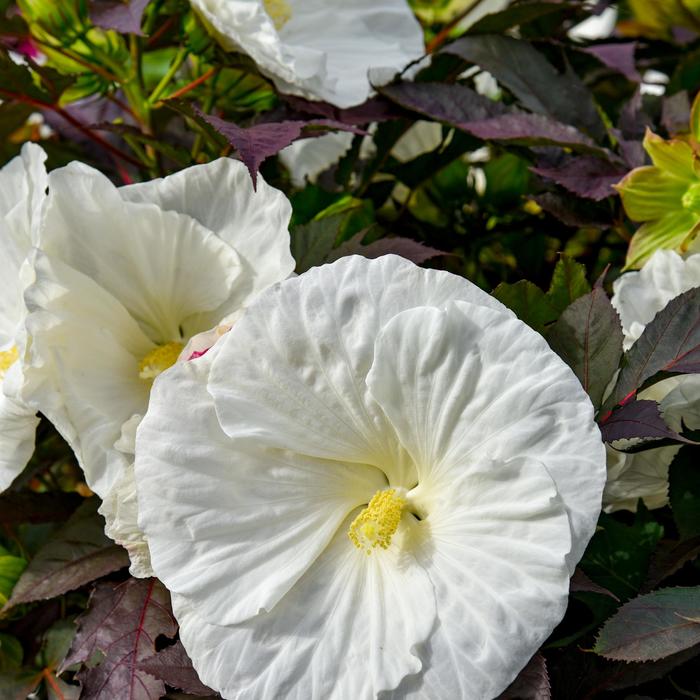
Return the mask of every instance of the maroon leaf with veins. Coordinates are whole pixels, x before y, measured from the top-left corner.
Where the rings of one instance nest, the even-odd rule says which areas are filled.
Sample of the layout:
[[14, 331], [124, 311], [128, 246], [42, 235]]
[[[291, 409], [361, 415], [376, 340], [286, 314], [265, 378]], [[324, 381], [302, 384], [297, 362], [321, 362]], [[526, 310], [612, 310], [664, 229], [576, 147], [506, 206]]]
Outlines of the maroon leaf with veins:
[[589, 592], [607, 596], [620, 603], [619, 598], [607, 589], [593, 582], [580, 568], [576, 568], [574, 573], [570, 581], [570, 593], [581, 592]]
[[143, 13], [150, 0], [128, 0], [124, 2], [116, 0], [92, 2], [90, 17], [93, 24], [104, 29], [111, 29], [120, 33], [142, 35], [141, 24]]
[[687, 439], [668, 427], [660, 413], [659, 404], [652, 400], [638, 400], [629, 402], [612, 412], [604, 414], [599, 424], [604, 441], [610, 443], [617, 440], [630, 439], [668, 439], [687, 444], [698, 444]]
[[532, 171], [541, 176], [552, 180], [571, 192], [585, 198], [599, 201], [615, 194], [612, 186], [621, 180], [628, 171], [626, 167], [613, 164], [608, 161], [590, 156], [582, 156], [568, 159], [561, 165], [557, 167], [530, 167]]
[[624, 661], [652, 661], [664, 658], [700, 643], [700, 587], [688, 588], [666, 588], [636, 598], [623, 605], [612, 618], [607, 621], [600, 632], [594, 648], [595, 652], [609, 659]]
[[357, 234], [334, 250], [326, 261], [330, 262], [344, 256], [358, 254], [370, 259], [390, 254], [398, 255], [418, 264], [434, 257], [448, 254], [443, 251], [428, 246], [424, 244], [405, 237], [396, 237], [384, 238], [365, 245], [361, 242], [367, 231], [362, 231]]
[[626, 43], [621, 43], [599, 44], [585, 48], [583, 51], [595, 57], [602, 63], [608, 67], [623, 75], [632, 82], [641, 82], [642, 77], [637, 70], [635, 63], [636, 42], [628, 42]]
[[190, 658], [180, 641], [179, 641], [141, 662], [139, 666], [142, 670], [161, 680], [170, 686], [190, 694], [201, 696], [215, 696], [216, 692], [202, 683], [199, 678]]
[[62, 670], [76, 663], [87, 662], [99, 651], [105, 658], [93, 668], [85, 667], [76, 675], [82, 686], [81, 700], [156, 700], [165, 694], [164, 682], [140, 668], [141, 663], [156, 653], [155, 640], [162, 635], [172, 639], [179, 629], [171, 611], [169, 593], [157, 579], [129, 579], [121, 584], [101, 583], [96, 587], [90, 599], [87, 611], [77, 619], [78, 631], [68, 654], [62, 665]]
[[538, 652], [521, 671], [511, 684], [496, 700], [550, 700], [551, 696], [550, 683], [545, 658]]

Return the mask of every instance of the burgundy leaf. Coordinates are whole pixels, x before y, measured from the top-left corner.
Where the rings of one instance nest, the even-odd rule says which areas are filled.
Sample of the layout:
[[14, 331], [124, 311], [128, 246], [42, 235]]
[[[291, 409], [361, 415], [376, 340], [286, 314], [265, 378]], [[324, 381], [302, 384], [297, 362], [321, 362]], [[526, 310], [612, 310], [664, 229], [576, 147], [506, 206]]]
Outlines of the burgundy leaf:
[[417, 264], [424, 262], [431, 258], [446, 254], [445, 252], [425, 245], [421, 243], [405, 237], [398, 237], [384, 238], [365, 245], [361, 242], [367, 231], [361, 231], [350, 239], [336, 248], [326, 261], [330, 262], [346, 255], [361, 255], [367, 258], [372, 259], [391, 254], [399, 255]]
[[216, 694], [216, 692], [205, 685], [201, 682], [183, 645], [179, 641], [174, 644], [146, 659], [139, 664], [140, 669], [160, 680], [172, 687], [194, 695], [207, 696]]
[[385, 121], [401, 117], [400, 113], [392, 103], [380, 96], [374, 96], [362, 104], [351, 108], [341, 109], [325, 102], [307, 100], [298, 96], [288, 95], [283, 95], [284, 100], [297, 112], [321, 116], [339, 123], [347, 125], [354, 125]]
[[623, 75], [629, 80], [633, 82], [641, 82], [642, 78], [636, 68], [635, 61], [636, 42], [627, 42], [625, 43], [619, 43], [599, 44], [585, 48], [583, 51], [594, 56], [605, 65]]
[[581, 197], [598, 201], [615, 194], [612, 186], [621, 180], [627, 174], [628, 169], [601, 159], [590, 156], [581, 156], [567, 159], [562, 165], [555, 167], [530, 167], [532, 171], [541, 176], [552, 180], [569, 191]]
[[619, 598], [607, 589], [593, 582], [580, 568], [576, 568], [574, 573], [570, 581], [570, 592], [588, 592], [595, 593], [607, 596], [619, 602]]
[[551, 696], [550, 683], [545, 658], [538, 652], [521, 671], [508, 688], [499, 696], [496, 700], [550, 700]]
[[82, 700], [156, 700], [165, 694], [164, 682], [140, 669], [139, 663], [155, 654], [155, 641], [160, 634], [172, 639], [177, 631], [177, 624], [171, 612], [169, 594], [163, 585], [155, 579], [129, 579], [121, 584], [100, 583], [90, 597], [88, 610], [77, 619], [78, 631], [70, 651], [62, 665], [62, 669], [92, 659], [97, 651], [104, 655], [102, 662], [93, 667], [84, 667], [77, 676], [83, 687]]
[[618, 367], [622, 351], [623, 334], [618, 314], [612, 306], [601, 284], [596, 284], [591, 292], [580, 297], [567, 307], [548, 333], [547, 340], [552, 348], [572, 369], [591, 398], [594, 406], [600, 405], [605, 389]]
[[650, 564], [647, 580], [644, 585], [644, 590], [650, 591], [657, 587], [662, 581], [679, 571], [684, 565], [700, 556], [700, 536], [696, 536], [686, 540], [678, 542], [663, 540], [659, 543]]
[[417, 83], [405, 82], [376, 88], [384, 95], [406, 109], [417, 112], [434, 120], [445, 122], [462, 129], [464, 125], [476, 121], [481, 121], [504, 113], [506, 109], [501, 103], [490, 100], [464, 85], [435, 83]]
[[14, 587], [11, 598], [6, 605], [6, 609], [18, 604], [53, 598], [129, 565], [128, 553], [104, 534], [104, 519], [96, 512], [100, 501], [95, 497], [84, 502], [60, 529], [56, 531], [40, 549], [24, 571]]
[[480, 121], [475, 121], [459, 125], [462, 129], [481, 139], [503, 141], [532, 146], [539, 145], [556, 145], [569, 147], [573, 149], [607, 155], [605, 151], [597, 146], [590, 138], [574, 127], [561, 123], [543, 115], [523, 113], [515, 113], [503, 115]]
[[124, 34], [129, 33], [139, 35], [143, 35], [141, 28], [142, 17], [149, 0], [128, 0], [124, 3], [118, 0], [94, 1], [90, 13], [90, 17], [93, 24], [104, 29], [110, 29]]
[[610, 408], [637, 390], [649, 379], [659, 372], [676, 373], [700, 373], [700, 287], [696, 287], [672, 299], [665, 308], [658, 312], [654, 318], [646, 327], [641, 336], [628, 351], [616, 385], [606, 407]]
[[549, 192], [545, 192], [534, 197], [535, 201], [540, 205], [542, 209], [568, 226], [579, 228], [584, 226], [594, 228], [604, 229], [609, 227], [612, 223], [605, 220], [604, 212], [599, 209], [592, 208], [590, 203], [568, 194]]
[[609, 659], [624, 661], [652, 661], [667, 657], [700, 643], [700, 587], [690, 588], [668, 588], [640, 596], [623, 605], [611, 619], [606, 622], [600, 632], [594, 648], [595, 652]]
[[609, 443], [624, 439], [667, 439], [688, 444], [698, 444], [685, 438], [667, 426], [660, 412], [659, 405], [655, 400], [636, 400], [628, 402], [616, 410], [604, 414], [600, 421], [600, 428], [604, 441]]

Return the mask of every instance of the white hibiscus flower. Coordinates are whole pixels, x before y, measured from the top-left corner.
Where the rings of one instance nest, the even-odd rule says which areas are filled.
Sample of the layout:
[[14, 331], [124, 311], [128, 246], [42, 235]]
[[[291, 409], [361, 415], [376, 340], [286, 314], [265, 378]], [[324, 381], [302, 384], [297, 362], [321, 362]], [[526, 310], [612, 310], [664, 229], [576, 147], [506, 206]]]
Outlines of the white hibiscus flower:
[[282, 92], [329, 102], [342, 108], [360, 104], [369, 97], [371, 90], [368, 74], [369, 69], [387, 69], [396, 73], [424, 54], [423, 32], [406, 0], [356, 0], [350, 3], [339, 0], [191, 0], [193, 6], [226, 49], [245, 52], [254, 60], [262, 72], [269, 76]]
[[[683, 258], [674, 251], [658, 250], [640, 271], [627, 272], [615, 281], [612, 302], [619, 314], [623, 328], [625, 350], [629, 349], [642, 334], [646, 326], [673, 298], [694, 287], [700, 286], [700, 253]], [[665, 446], [627, 455], [608, 446], [608, 481], [604, 495], [605, 510], [609, 512], [621, 509], [636, 510], [638, 499], [642, 498], [648, 508], [663, 507], [668, 501], [668, 473], [670, 465], [681, 446]], [[639, 393], [638, 398], [658, 401], [666, 421], [675, 431], [681, 431], [683, 423], [691, 429], [700, 429], [700, 378], [688, 375], [668, 378]]]
[[[238, 160], [222, 159], [210, 164], [192, 167], [164, 179], [118, 188], [97, 171], [77, 163], [52, 172], [39, 249], [33, 254], [33, 280], [24, 293], [29, 312], [26, 322], [30, 342], [25, 355], [25, 382], [21, 395], [50, 419], [74, 450], [91, 488], [103, 498], [109, 535], [135, 553], [143, 551], [143, 542], [132, 513], [133, 471], [129, 436], [139, 416], [145, 414], [153, 378], [173, 364], [191, 337], [237, 315], [259, 291], [288, 276], [295, 265], [289, 250], [288, 224], [292, 208], [283, 194], [260, 181], [255, 193], [245, 167]], [[150, 570], [138, 568], [136, 555], [134, 573], [148, 575]]]
[[149, 539], [154, 570], [171, 590], [182, 639], [203, 681], [229, 698], [367, 699], [386, 691], [394, 698], [492, 698], [504, 689], [564, 615], [571, 573], [596, 525], [605, 477], [604, 449], [590, 402], [575, 377], [540, 337], [479, 288], [449, 273], [422, 269], [394, 255], [372, 260], [352, 256], [276, 285], [258, 297], [231, 330], [202, 358], [179, 364], [156, 381], [148, 411], [136, 434], [136, 467], [140, 521]]
[[22, 296], [20, 269], [30, 249], [36, 240], [41, 211], [46, 195], [47, 174], [44, 165], [46, 155], [39, 146], [29, 143], [24, 145], [20, 154], [0, 170], [0, 382], [2, 386], [0, 392], [0, 492], [6, 489], [24, 468], [33, 453], [35, 432], [38, 421], [35, 410], [11, 397], [14, 393], [12, 385], [16, 383], [20, 373], [18, 343], [26, 310]]

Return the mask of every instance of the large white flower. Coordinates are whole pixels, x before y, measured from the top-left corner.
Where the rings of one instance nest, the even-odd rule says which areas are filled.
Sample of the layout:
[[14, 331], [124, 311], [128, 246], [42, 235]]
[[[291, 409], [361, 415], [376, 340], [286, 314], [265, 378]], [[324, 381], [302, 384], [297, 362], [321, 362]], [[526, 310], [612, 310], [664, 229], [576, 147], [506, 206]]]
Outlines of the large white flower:
[[397, 72], [424, 54], [423, 32], [405, 0], [356, 0], [352, 3], [341, 0], [191, 0], [192, 4], [226, 49], [246, 52], [283, 92], [327, 101], [340, 107], [347, 107], [365, 102], [371, 91], [368, 73], [370, 69], [387, 69]]
[[171, 590], [182, 639], [203, 681], [229, 698], [367, 699], [386, 691], [398, 698], [492, 698], [510, 682], [564, 614], [571, 573], [596, 525], [605, 475], [604, 450], [590, 403], [573, 374], [538, 335], [477, 287], [449, 273], [421, 269], [396, 256], [371, 260], [351, 256], [272, 287], [257, 298], [228, 334], [204, 357], [178, 365], [156, 381], [148, 411], [136, 434], [136, 467], [140, 521], [149, 539], [154, 570]]
[[[694, 287], [700, 286], [700, 253], [683, 258], [674, 251], [658, 250], [641, 270], [626, 273], [615, 281], [612, 302], [619, 314], [623, 328], [625, 349], [629, 349], [642, 334], [646, 326], [673, 298]], [[681, 446], [666, 446], [628, 455], [608, 447], [608, 481], [604, 495], [605, 508], [608, 512], [620, 509], [635, 510], [639, 498], [643, 499], [648, 508], [663, 507], [668, 501], [668, 469]], [[639, 394], [639, 399], [650, 399], [659, 402], [666, 422], [676, 431], [681, 431], [683, 423], [691, 429], [700, 429], [700, 379], [687, 375], [667, 379], [652, 386]]]
[[22, 323], [26, 312], [22, 295], [20, 269], [30, 249], [36, 240], [41, 210], [46, 194], [47, 175], [44, 165], [46, 155], [39, 146], [29, 143], [23, 146], [21, 154], [0, 170], [0, 492], [6, 489], [25, 466], [32, 455], [37, 422], [36, 411], [9, 396], [13, 392], [9, 386], [16, 382], [19, 369], [18, 337], [22, 330]]
[[118, 189], [98, 171], [77, 163], [52, 172], [39, 249], [33, 255], [33, 279], [24, 294], [30, 312], [26, 320], [29, 342], [25, 357], [23, 397], [47, 416], [73, 448], [91, 488], [103, 498], [109, 534], [136, 555], [144, 549], [128, 495], [134, 488], [129, 472], [133, 454], [128, 441], [139, 415], [145, 414], [153, 378], [173, 364], [191, 337], [239, 313], [259, 291], [291, 274], [294, 264], [289, 248], [288, 224], [292, 208], [283, 194], [261, 181], [255, 193], [245, 167], [238, 160], [222, 159], [210, 164], [192, 167], [166, 178]]

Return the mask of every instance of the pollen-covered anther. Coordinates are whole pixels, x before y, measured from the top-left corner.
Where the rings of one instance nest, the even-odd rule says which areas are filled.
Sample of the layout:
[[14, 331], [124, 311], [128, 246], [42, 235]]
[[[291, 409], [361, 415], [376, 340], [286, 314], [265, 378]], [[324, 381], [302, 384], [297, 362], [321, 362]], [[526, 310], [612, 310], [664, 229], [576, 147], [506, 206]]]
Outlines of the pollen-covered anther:
[[292, 8], [286, 0], [263, 0], [263, 4], [266, 12], [272, 21], [275, 27], [278, 31], [282, 29], [287, 22], [292, 18]]
[[406, 505], [405, 499], [397, 495], [395, 489], [387, 489], [376, 492], [366, 507], [359, 513], [350, 526], [348, 536], [355, 546], [365, 551], [369, 555], [375, 547], [388, 548], [401, 520], [403, 510]]
[[184, 346], [178, 342], [172, 341], [156, 347], [147, 354], [141, 361], [139, 365], [139, 377], [144, 380], [150, 381], [175, 364]]
[[0, 351], [0, 380], [2, 380], [9, 369], [17, 360], [19, 355], [18, 348], [15, 346], [8, 350]]

